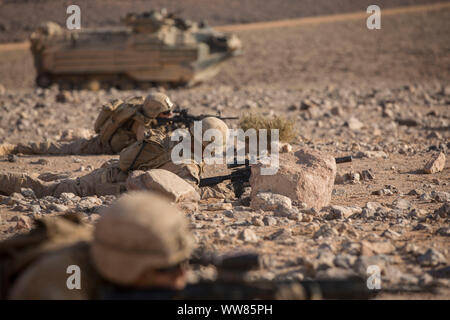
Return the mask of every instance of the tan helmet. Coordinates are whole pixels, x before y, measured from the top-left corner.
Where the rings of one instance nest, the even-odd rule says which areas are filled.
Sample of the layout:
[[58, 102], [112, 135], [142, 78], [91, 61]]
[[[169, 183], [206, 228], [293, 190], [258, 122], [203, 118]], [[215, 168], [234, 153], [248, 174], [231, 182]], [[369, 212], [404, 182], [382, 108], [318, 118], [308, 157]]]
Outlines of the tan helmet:
[[[225, 122], [215, 117], [207, 117], [203, 119], [202, 120], [202, 136], [201, 138], [203, 139], [205, 132], [210, 129], [214, 129], [218, 130], [221, 134], [223, 138], [222, 141], [223, 146], [225, 147], [227, 142], [228, 133], [228, 129], [229, 129]], [[194, 132], [194, 124], [190, 126], [190, 131], [194, 138], [194, 139], [197, 138]], [[211, 143], [211, 141], [202, 141], [203, 145], [205, 146]]]
[[193, 245], [193, 239], [184, 216], [180, 211], [165, 198], [154, 193], [143, 191], [127, 193], [120, 198], [110, 207], [106, 209], [96, 226], [90, 252], [94, 265], [101, 276], [114, 283], [122, 285], [131, 285], [146, 270], [173, 266], [185, 260], [190, 256]]
[[174, 104], [173, 103], [168, 96], [162, 93], [152, 93], [147, 96], [144, 101], [143, 106], [143, 114], [150, 118], [156, 118], [160, 113], [169, 111], [173, 108]]

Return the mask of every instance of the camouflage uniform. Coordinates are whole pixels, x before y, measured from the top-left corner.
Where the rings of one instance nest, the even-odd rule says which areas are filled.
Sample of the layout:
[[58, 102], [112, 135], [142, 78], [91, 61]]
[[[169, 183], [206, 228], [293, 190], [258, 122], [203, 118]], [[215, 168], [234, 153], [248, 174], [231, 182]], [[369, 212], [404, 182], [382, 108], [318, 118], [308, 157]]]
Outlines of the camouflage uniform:
[[[38, 197], [52, 195], [57, 197], [64, 192], [71, 192], [81, 197], [93, 195], [99, 195], [118, 194], [126, 190], [125, 184], [128, 174], [132, 170], [164, 169], [173, 172], [196, 187], [200, 181], [200, 176], [202, 172], [203, 164], [196, 163], [193, 159], [190, 163], [184, 164], [176, 164], [172, 162], [171, 157], [172, 149], [176, 142], [171, 141], [171, 137], [156, 130], [152, 130], [150, 135], [142, 141], [138, 141], [126, 148], [121, 152], [119, 161], [113, 160], [106, 163], [100, 168], [93, 171], [87, 175], [77, 178], [67, 179], [57, 182], [45, 182], [31, 175], [15, 173], [6, 173], [0, 174], [0, 193], [9, 194], [13, 192], [20, 192], [21, 188], [32, 188]], [[224, 122], [216, 118], [206, 118], [202, 120], [204, 133], [207, 129], [219, 128], [223, 135], [228, 128]], [[226, 138], [221, 142], [226, 146]]]
[[170, 137], [165, 137], [160, 133], [153, 132], [153, 136], [142, 142], [137, 142], [122, 152], [121, 158], [125, 158], [126, 152], [131, 148], [140, 149], [142, 144], [145, 144], [145, 149], [138, 156], [136, 161], [132, 160], [133, 164], [130, 168], [123, 168], [124, 164], [117, 160], [110, 160], [97, 169], [86, 175], [76, 178], [72, 178], [51, 182], [42, 181], [34, 175], [22, 173], [0, 173], [0, 193], [6, 194], [10, 194], [14, 192], [20, 192], [20, 188], [29, 188], [33, 189], [37, 197], [52, 196], [58, 197], [62, 192], [71, 192], [81, 197], [85, 196], [98, 195], [98, 196], [111, 194], [117, 195], [127, 190], [125, 184], [129, 170], [146, 170], [160, 168], [173, 172], [194, 185], [198, 184], [200, 178], [201, 166], [195, 163], [177, 165], [171, 162], [171, 144]]
[[[24, 271], [14, 284], [9, 295], [9, 299], [94, 299], [99, 298], [103, 287], [108, 285], [135, 286], [138, 279], [149, 270], [172, 267], [187, 259], [191, 254], [193, 242], [187, 223], [183, 215], [163, 197], [147, 192], [133, 192], [120, 198], [112, 207], [108, 208], [96, 224], [92, 242], [79, 242], [59, 250], [46, 254], [33, 263], [29, 268]], [[81, 290], [69, 290], [66, 285], [69, 275], [65, 272], [70, 265], [80, 266], [81, 276]], [[147, 280], [147, 285], [151, 287], [151, 280]]]

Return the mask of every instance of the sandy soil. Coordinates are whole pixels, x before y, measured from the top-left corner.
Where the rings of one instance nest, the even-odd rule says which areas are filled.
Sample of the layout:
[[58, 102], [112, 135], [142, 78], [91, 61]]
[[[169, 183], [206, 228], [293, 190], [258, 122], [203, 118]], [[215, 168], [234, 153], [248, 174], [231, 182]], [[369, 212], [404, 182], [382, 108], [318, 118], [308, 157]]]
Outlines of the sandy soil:
[[[80, 0], [75, 3], [80, 6], [82, 14], [82, 27], [89, 27], [116, 25], [120, 23], [120, 19], [128, 12], [136, 12], [154, 9], [166, 8], [171, 11], [179, 12], [187, 18], [198, 21], [205, 20], [211, 25], [218, 25], [273, 20], [358, 11], [364, 11], [369, 5], [374, 4], [369, 0], [359, 0], [357, 4], [351, 0], [320, 1], [304, 0], [265, 0], [263, 6], [259, 0], [186, 0], [182, 1], [174, 0], [154, 0], [150, 2], [143, 0], [112, 0], [107, 2], [100, 0]], [[64, 25], [67, 18], [66, 9], [74, 1], [62, 0], [2, 0], [0, 4], [0, 42], [22, 41], [26, 39], [33, 30], [43, 22], [50, 20]], [[406, 5], [433, 3], [440, 2], [436, 0], [380, 0], [376, 3], [382, 8], [388, 8]]]
[[[294, 143], [296, 147], [308, 147], [329, 152], [335, 156], [358, 155], [372, 151], [383, 151], [386, 155], [379, 158], [357, 158], [351, 163], [338, 166], [338, 175], [372, 169], [374, 179], [335, 184], [331, 205], [354, 207], [361, 212], [369, 202], [378, 202], [383, 209], [373, 219], [357, 215], [349, 219], [328, 220], [329, 208], [319, 212], [303, 212], [304, 220], [297, 221], [279, 217], [272, 212], [256, 212], [246, 207], [242, 215], [242, 202], [233, 200], [233, 217], [222, 211], [207, 211], [205, 203], [200, 213], [189, 216], [199, 246], [221, 253], [231, 250], [254, 250], [268, 256], [271, 262], [253, 276], [266, 279], [312, 279], [338, 272], [360, 272], [367, 262], [382, 265], [383, 287], [394, 291], [381, 296], [386, 299], [409, 298], [450, 299], [450, 285], [448, 274], [450, 259], [448, 236], [442, 230], [450, 227], [449, 218], [436, 218], [435, 211], [446, 203], [432, 196], [437, 192], [450, 193], [450, 176], [448, 155], [444, 171], [427, 176], [421, 171], [426, 161], [438, 150], [448, 154], [450, 137], [450, 43], [448, 39], [450, 28], [450, 8], [442, 10], [383, 17], [381, 31], [366, 30], [365, 21], [347, 21], [238, 32], [245, 46], [244, 54], [228, 63], [221, 73], [209, 82], [194, 88], [167, 91], [174, 101], [194, 113], [221, 111], [225, 115], [241, 115], [251, 112], [284, 115], [296, 121], [298, 137]], [[81, 128], [91, 129], [101, 103], [109, 99], [146, 93], [141, 91], [70, 92], [67, 103], [56, 102], [57, 88], [46, 90], [33, 88], [34, 71], [30, 54], [22, 50], [0, 52], [0, 82], [7, 88], [0, 95], [0, 142], [12, 143], [58, 139], [63, 130]], [[350, 1], [340, 1], [339, 10], [321, 1], [314, 7], [311, 1], [284, 1], [278, 5], [271, 1], [254, 12], [251, 0], [243, 2], [239, 10], [233, 10], [234, 0], [225, 5], [217, 0], [213, 11], [209, 1], [201, 9], [193, 10], [187, 1], [177, 2], [192, 19], [203, 16], [217, 24], [236, 22], [259, 21], [340, 12], [354, 11]], [[6, 157], [0, 158], [0, 172], [64, 173], [72, 177], [83, 175], [100, 166], [109, 156], [79, 156], [59, 157], [18, 155], [17, 162], [8, 162]], [[44, 214], [57, 215], [53, 209], [42, 209], [38, 214], [30, 212], [27, 205], [11, 204], [9, 196], [2, 196], [0, 208], [0, 239], [28, 229], [19, 229], [17, 220], [25, 215], [31, 219]], [[18, 24], [17, 32], [0, 35], [0, 40], [23, 40], [24, 30], [35, 25], [42, 17], [30, 18], [27, 24], [1, 19], [2, 15], [13, 17], [12, 10], [30, 11], [29, 3], [3, 1], [0, 19], [4, 25]], [[366, 256], [354, 252], [364, 241], [388, 243], [393, 249], [388, 253]], [[113, 23], [122, 11], [109, 10], [96, 22], [87, 17], [87, 23], [92, 25]], [[57, 7], [55, 2], [35, 1], [31, 7], [40, 9], [50, 17]], [[250, 228], [260, 240], [256, 243], [249, 243], [240, 239], [240, 232]], [[339, 231], [330, 237], [314, 238], [322, 226]], [[275, 225], [257, 226], [252, 220], [267, 217], [275, 218]], [[133, 2], [137, 9], [146, 4], [140, 1], [113, 2], [118, 9]], [[270, 234], [285, 229], [290, 234], [281, 239], [271, 239]], [[411, 205], [409, 209], [395, 207], [398, 199], [407, 200]], [[388, 1], [392, 6], [430, 1], [400, 1]], [[101, 9], [98, 1], [92, 1], [92, 16]], [[376, 195], [372, 192], [384, 189], [392, 191], [392, 195]], [[362, 124], [355, 129], [348, 125], [355, 118]], [[86, 218], [95, 221], [95, 212], [86, 212]], [[433, 258], [429, 264], [424, 263], [428, 251]]]

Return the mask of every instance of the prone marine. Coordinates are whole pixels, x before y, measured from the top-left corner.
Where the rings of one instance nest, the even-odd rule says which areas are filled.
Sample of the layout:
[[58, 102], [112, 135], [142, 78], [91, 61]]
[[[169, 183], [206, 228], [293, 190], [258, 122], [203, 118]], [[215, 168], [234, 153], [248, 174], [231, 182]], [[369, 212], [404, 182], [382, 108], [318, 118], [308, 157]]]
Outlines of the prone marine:
[[[91, 237], [87, 236], [78, 239], [55, 250], [50, 250], [35, 259], [13, 282], [6, 294], [7, 299], [48, 300], [72, 300], [99, 299], [112, 287], [135, 289], [145, 288], [156, 289], [182, 290], [186, 284], [186, 262], [191, 254], [193, 246], [193, 238], [188, 228], [187, 222], [183, 214], [163, 196], [144, 191], [128, 193], [122, 196], [110, 207], [106, 208], [96, 225]], [[73, 277], [66, 270], [75, 270]]]
[[139, 96], [133, 97], [124, 101], [119, 99], [112, 100], [103, 105], [94, 125], [95, 135], [89, 138], [79, 138], [69, 142], [51, 142], [8, 144], [0, 144], [0, 155], [16, 154], [43, 155], [85, 155], [108, 154], [116, 154], [137, 141], [142, 141], [145, 135], [149, 135], [153, 129], [159, 132], [168, 133], [170, 128], [169, 126], [158, 124], [157, 118], [166, 118], [171, 117], [174, 104], [166, 94], [157, 92], [149, 94], [146, 98]]

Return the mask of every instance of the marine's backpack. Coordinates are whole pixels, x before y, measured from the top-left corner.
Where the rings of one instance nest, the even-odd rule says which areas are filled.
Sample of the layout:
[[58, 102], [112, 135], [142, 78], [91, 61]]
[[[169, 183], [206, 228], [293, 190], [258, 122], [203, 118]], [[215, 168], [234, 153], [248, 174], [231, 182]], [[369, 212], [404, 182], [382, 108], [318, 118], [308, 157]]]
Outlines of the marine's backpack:
[[95, 122], [94, 127], [95, 132], [99, 134], [100, 139], [103, 144], [110, 146], [113, 152], [116, 153], [120, 152], [123, 148], [133, 143], [136, 139], [135, 133], [131, 131], [131, 126], [134, 121], [137, 121], [147, 126], [150, 120], [150, 119], [144, 116], [141, 111], [142, 106], [144, 101], [144, 97], [139, 96], [126, 100], [125, 102], [119, 99], [113, 100], [103, 106]]
[[119, 164], [120, 169], [124, 172], [127, 172], [131, 170], [145, 170], [158, 168], [171, 160], [170, 144], [170, 140], [157, 130], [152, 130], [149, 137], [141, 141], [137, 141], [121, 151], [120, 155]]

